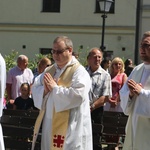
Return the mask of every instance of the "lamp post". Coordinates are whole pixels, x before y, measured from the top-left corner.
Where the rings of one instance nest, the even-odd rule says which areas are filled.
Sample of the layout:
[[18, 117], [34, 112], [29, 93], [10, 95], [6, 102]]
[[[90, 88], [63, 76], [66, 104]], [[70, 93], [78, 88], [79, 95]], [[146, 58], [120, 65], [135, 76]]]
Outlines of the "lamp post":
[[103, 52], [104, 52], [105, 48], [104, 43], [105, 27], [105, 20], [107, 17], [107, 15], [106, 15], [108, 11], [109, 13], [111, 5], [113, 2], [113, 0], [98, 0], [99, 2], [101, 11], [104, 12], [102, 16], [101, 16], [103, 20], [102, 28], [102, 32], [101, 45], [100, 47]]

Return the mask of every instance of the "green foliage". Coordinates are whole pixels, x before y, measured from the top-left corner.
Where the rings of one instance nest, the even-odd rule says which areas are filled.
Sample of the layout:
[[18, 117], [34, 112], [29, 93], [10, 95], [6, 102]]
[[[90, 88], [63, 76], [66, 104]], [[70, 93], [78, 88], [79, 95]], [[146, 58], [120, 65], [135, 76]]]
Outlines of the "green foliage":
[[10, 69], [11, 68], [15, 66], [16, 65], [16, 61], [15, 61], [17, 57], [18, 54], [19, 53], [14, 50], [12, 50], [12, 51], [9, 55], [5, 55], [4, 59], [5, 59], [6, 66], [6, 70], [9, 71]]
[[87, 56], [89, 52], [90, 48], [88, 47], [85, 49], [84, 49], [80, 47], [79, 47], [77, 51], [77, 52], [79, 56], [78, 60], [79, 60], [80, 63], [84, 66], [88, 65], [87, 64]]

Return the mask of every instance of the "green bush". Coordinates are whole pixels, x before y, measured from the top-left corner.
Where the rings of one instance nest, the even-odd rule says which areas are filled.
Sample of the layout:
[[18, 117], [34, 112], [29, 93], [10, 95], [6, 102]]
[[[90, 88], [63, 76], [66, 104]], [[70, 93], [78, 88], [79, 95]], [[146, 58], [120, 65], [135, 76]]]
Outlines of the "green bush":
[[5, 55], [4, 59], [5, 59], [6, 66], [6, 70], [9, 71], [9, 69], [10, 69], [16, 65], [16, 61], [15, 61], [18, 54], [19, 53], [14, 50], [12, 50], [12, 51], [9, 55]]

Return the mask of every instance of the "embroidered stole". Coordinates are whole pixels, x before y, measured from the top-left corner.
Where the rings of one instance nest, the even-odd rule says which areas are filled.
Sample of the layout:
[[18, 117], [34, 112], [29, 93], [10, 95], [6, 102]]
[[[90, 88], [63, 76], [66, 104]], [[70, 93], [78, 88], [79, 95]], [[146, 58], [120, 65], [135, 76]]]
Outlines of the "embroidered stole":
[[[50, 150], [63, 150], [64, 143], [66, 136], [66, 134], [68, 126], [69, 115], [70, 111], [68, 110], [67, 110], [60, 112], [55, 112], [55, 108], [53, 106], [53, 114], [52, 125], [52, 129], [50, 145]], [[77, 63], [73, 64], [67, 66], [65, 70], [61, 75], [58, 80], [58, 85], [65, 87], [69, 87], [71, 83], [72, 79], [72, 77], [75, 71], [79, 66], [80, 65], [77, 61]], [[36, 121], [34, 131], [32, 146], [32, 150], [34, 150], [35, 144], [39, 131], [43, 118], [45, 114], [45, 112], [47, 100], [49, 96], [48, 95], [47, 99], [44, 99], [42, 105], [42, 107]], [[53, 64], [51, 67], [46, 70], [46, 72], [48, 72], [53, 76], [54, 76], [55, 70], [55, 68]]]
[[[48, 98], [49, 97], [45, 98], [44, 97], [40, 111], [35, 123], [34, 128], [34, 132], [32, 142], [32, 146], [31, 150], [34, 150], [36, 142], [38, 135], [42, 122], [44, 115], [45, 115], [46, 105]], [[53, 77], [54, 75], [56, 70], [53, 64], [52, 66], [50, 66], [49, 72]]]

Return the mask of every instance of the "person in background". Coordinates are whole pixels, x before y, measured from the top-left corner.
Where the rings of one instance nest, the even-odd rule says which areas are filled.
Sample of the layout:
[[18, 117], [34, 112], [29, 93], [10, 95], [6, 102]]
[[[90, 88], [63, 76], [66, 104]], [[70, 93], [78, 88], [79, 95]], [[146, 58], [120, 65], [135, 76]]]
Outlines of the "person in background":
[[111, 60], [109, 59], [103, 59], [101, 63], [101, 67], [108, 72], [109, 72], [110, 64], [111, 64]]
[[150, 31], [146, 31], [143, 35], [141, 42], [140, 49], [139, 48], [140, 57], [143, 62], [134, 68], [127, 81], [124, 85], [120, 91], [121, 105], [122, 108], [124, 113], [129, 116], [126, 128], [126, 135], [123, 150], [149, 150], [150, 148], [150, 141], [149, 143], [150, 135]]
[[51, 60], [49, 58], [45, 57], [43, 58], [39, 61], [37, 71], [38, 69], [38, 74], [40, 74], [44, 72], [45, 68], [50, 67], [48, 66], [52, 65]]
[[132, 59], [126, 59], [124, 63], [125, 68], [125, 72], [127, 75], [126, 69], [127, 71], [128, 66], [133, 66], [133, 62]]
[[30, 93], [30, 85], [27, 83], [23, 83], [20, 88], [21, 94], [20, 96], [15, 99], [15, 101], [13, 105], [13, 109], [16, 110], [17, 109], [22, 110], [35, 109], [33, 99], [29, 97]]
[[[0, 92], [0, 118], [2, 116], [3, 112], [4, 104], [3, 106], [4, 98], [6, 83], [6, 66], [5, 61], [1, 54], [0, 55], [0, 87], [1, 85]], [[1, 124], [0, 125], [0, 150], [5, 150], [4, 143], [3, 134]]]
[[79, 54], [77, 52], [73, 52], [72, 55], [75, 56], [76, 60], [77, 59], [79, 58]]
[[[38, 119], [39, 119], [35, 125], [39, 129], [39, 122], [43, 121], [42, 127], [42, 131], [41, 150], [50, 150], [54, 149], [65, 150], [76, 150], [74, 149], [83, 150], [92, 150], [92, 135], [91, 122], [89, 100], [89, 93], [91, 86], [91, 81], [89, 75], [85, 69], [72, 54], [73, 50], [73, 45], [72, 40], [65, 36], [59, 36], [53, 41], [52, 55], [55, 62], [52, 66], [48, 67], [43, 73], [36, 77], [33, 85], [32, 86], [32, 93], [34, 101], [35, 106], [41, 110]], [[35, 131], [33, 136], [32, 149], [33, 150], [35, 144], [37, 132]], [[56, 141], [61, 140], [61, 145]]]
[[127, 75], [124, 72], [124, 64], [123, 60], [119, 57], [115, 57], [112, 61], [110, 67], [111, 82], [112, 86], [112, 96], [106, 104], [105, 103], [104, 110], [107, 111], [113, 111], [122, 112], [122, 109], [120, 105], [120, 100], [119, 91], [124, 84], [127, 79]]
[[124, 63], [125, 69], [129, 66], [132, 66], [133, 65], [133, 61], [130, 59], [126, 59]]
[[[111, 79], [109, 73], [104, 70], [100, 65], [103, 58], [103, 54], [101, 50], [99, 48], [95, 47], [91, 49], [87, 57], [87, 59], [88, 67], [86, 68], [88, 72], [91, 77], [92, 83], [92, 87], [90, 93], [90, 100], [91, 114], [91, 118], [93, 123], [97, 123], [102, 124], [103, 110], [104, 103], [112, 96], [111, 81]], [[93, 145], [93, 149], [96, 150], [101, 150], [102, 148], [103, 147], [99, 144], [100, 145]], [[101, 135], [99, 135], [99, 140], [101, 137]]]
[[44, 57], [40, 59], [37, 66], [37, 72], [34, 76], [33, 81], [32, 85], [33, 84], [36, 77], [40, 74], [44, 72], [44, 70], [52, 64], [50, 59], [46, 57]]
[[21, 95], [20, 88], [21, 84], [26, 82], [27, 83], [31, 84], [33, 79], [33, 74], [31, 70], [32, 69], [27, 68], [28, 64], [28, 57], [24, 55], [19, 55], [17, 59], [17, 66], [16, 66], [13, 68], [12, 68], [8, 71], [6, 84], [7, 98], [8, 102], [11, 104], [13, 104], [15, 99]]
[[[112, 61], [110, 67], [110, 72], [112, 88], [112, 96], [109, 100], [109, 101], [105, 103], [104, 109], [105, 111], [109, 111], [122, 112], [122, 109], [120, 105], [120, 97], [119, 92], [121, 88], [127, 79], [127, 75], [124, 72], [124, 64], [123, 60], [119, 57], [115, 57]], [[118, 149], [118, 145], [121, 144], [122, 144], [122, 137], [116, 136], [112, 136], [114, 137], [107, 137], [106, 142], [115, 142], [119, 143], [115, 146], [113, 147], [117, 150]]]
[[128, 77], [131, 73], [133, 70], [135, 66], [130, 66], [130, 65], [126, 68], [125, 72], [127, 76]]

